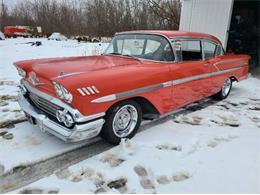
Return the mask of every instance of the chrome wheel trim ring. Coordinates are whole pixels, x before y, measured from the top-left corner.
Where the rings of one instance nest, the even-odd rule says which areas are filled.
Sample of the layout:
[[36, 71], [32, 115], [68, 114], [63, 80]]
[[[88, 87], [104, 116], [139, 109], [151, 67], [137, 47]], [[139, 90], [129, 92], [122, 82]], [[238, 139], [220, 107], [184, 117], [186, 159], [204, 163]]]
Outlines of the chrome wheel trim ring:
[[136, 108], [134, 106], [130, 105], [125, 105], [118, 110], [114, 117], [112, 125], [113, 127], [113, 131], [116, 136], [120, 138], [122, 138], [126, 137], [132, 133], [136, 126], [138, 119], [138, 112]]
[[230, 78], [227, 80], [226, 81], [222, 87], [222, 94], [224, 97], [227, 96], [231, 89], [232, 83], [231, 79]]

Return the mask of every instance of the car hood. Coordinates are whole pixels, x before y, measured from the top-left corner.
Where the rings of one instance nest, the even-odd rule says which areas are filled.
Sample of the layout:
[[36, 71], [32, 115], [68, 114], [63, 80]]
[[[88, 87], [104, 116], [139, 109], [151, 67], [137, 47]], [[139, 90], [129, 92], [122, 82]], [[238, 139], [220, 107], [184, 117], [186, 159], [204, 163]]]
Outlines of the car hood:
[[119, 66], [139, 65], [142, 62], [136, 58], [123, 56], [105, 55], [101, 56], [77, 57], [61, 58], [43, 59], [31, 60], [16, 62], [15, 64], [21, 67], [27, 72], [35, 72], [37, 76], [50, 80], [54, 79], [58, 77], [62, 77], [71, 76], [77, 74], [81, 74], [101, 70], [115, 68]]

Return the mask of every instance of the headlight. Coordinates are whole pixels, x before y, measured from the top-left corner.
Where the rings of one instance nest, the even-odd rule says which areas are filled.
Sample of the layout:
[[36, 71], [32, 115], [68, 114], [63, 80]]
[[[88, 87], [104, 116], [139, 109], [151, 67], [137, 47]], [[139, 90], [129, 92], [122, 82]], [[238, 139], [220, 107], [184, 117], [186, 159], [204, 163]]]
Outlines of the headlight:
[[68, 127], [69, 128], [73, 126], [74, 124], [75, 123], [73, 118], [70, 113], [69, 113], [65, 110], [57, 110], [56, 112], [56, 116], [57, 120], [61, 123], [64, 123], [66, 127]]
[[19, 76], [21, 76], [23, 78], [27, 77], [26, 76], [26, 72], [22, 69], [16, 66], [16, 67], [18, 71]]
[[53, 82], [55, 90], [55, 91], [57, 95], [60, 99], [64, 99], [66, 102], [71, 103], [73, 99], [73, 97], [71, 93], [65, 88], [60, 84], [56, 82]]

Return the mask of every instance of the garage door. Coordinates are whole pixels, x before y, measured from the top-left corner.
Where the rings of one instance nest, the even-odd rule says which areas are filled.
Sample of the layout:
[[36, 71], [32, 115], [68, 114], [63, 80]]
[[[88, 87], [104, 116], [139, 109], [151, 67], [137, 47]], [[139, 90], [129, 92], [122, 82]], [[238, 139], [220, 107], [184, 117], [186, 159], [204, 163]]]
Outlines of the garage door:
[[225, 47], [226, 47], [228, 36], [228, 32], [231, 19], [232, 12], [233, 6], [233, 0], [183, 0], [183, 4], [181, 13], [180, 28], [181, 31], [187, 31], [202, 32], [214, 35], [220, 39]]

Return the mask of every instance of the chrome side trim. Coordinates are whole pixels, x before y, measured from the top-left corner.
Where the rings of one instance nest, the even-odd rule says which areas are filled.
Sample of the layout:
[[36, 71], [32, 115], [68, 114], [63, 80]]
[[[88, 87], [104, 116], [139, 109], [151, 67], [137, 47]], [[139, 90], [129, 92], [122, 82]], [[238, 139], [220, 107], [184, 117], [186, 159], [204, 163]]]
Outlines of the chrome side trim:
[[72, 72], [74, 73], [63, 74], [56, 77], [53, 79], [57, 79], [70, 76], [81, 74], [86, 73], [84, 72]]
[[123, 98], [129, 96], [131, 96], [137, 94], [151, 91], [160, 89], [164, 87], [163, 84], [157, 84], [155, 85], [154, 85], [146, 87], [136, 89], [124, 92], [123, 92], [116, 94], [116, 98], [118, 99]]
[[80, 113], [77, 109], [73, 108], [67, 104], [63, 102], [57, 98], [56, 98], [45, 93], [39, 90], [34, 87], [31, 86], [28, 82], [23, 79], [21, 81], [21, 85], [24, 86], [29, 91], [50, 102], [63, 108], [72, 114], [73, 117], [75, 121], [79, 123], [84, 122], [85, 122], [98, 118], [105, 116], [105, 112], [99, 113], [93, 115], [85, 116]]
[[95, 99], [90, 102], [94, 103], [99, 103], [112, 101], [117, 99], [116, 95], [114, 94], [110, 95], [104, 96], [103, 97]]
[[145, 87], [132, 90], [115, 94], [113, 94], [105, 96], [92, 100], [91, 103], [100, 103], [107, 102], [131, 96], [142, 93], [148, 92], [159, 89], [169, 87], [180, 84], [192, 81], [201, 79], [226, 73], [241, 69], [241, 68], [245, 66], [240, 66], [232, 68], [231, 68], [209, 73], [197, 75], [196, 76], [188, 77], [180, 79], [169, 81], [167, 81], [163, 83], [153, 85]]
[[222, 74], [233, 71], [240, 69], [242, 67], [237, 67], [235, 68], [227, 69], [214, 72], [210, 73], [203, 74], [190, 77], [182, 78], [184, 79], [173, 80], [172, 82], [172, 86], [180, 84], [187, 82], [194, 81], [192, 80], [197, 80], [209, 77], [214, 76], [221, 74]]

